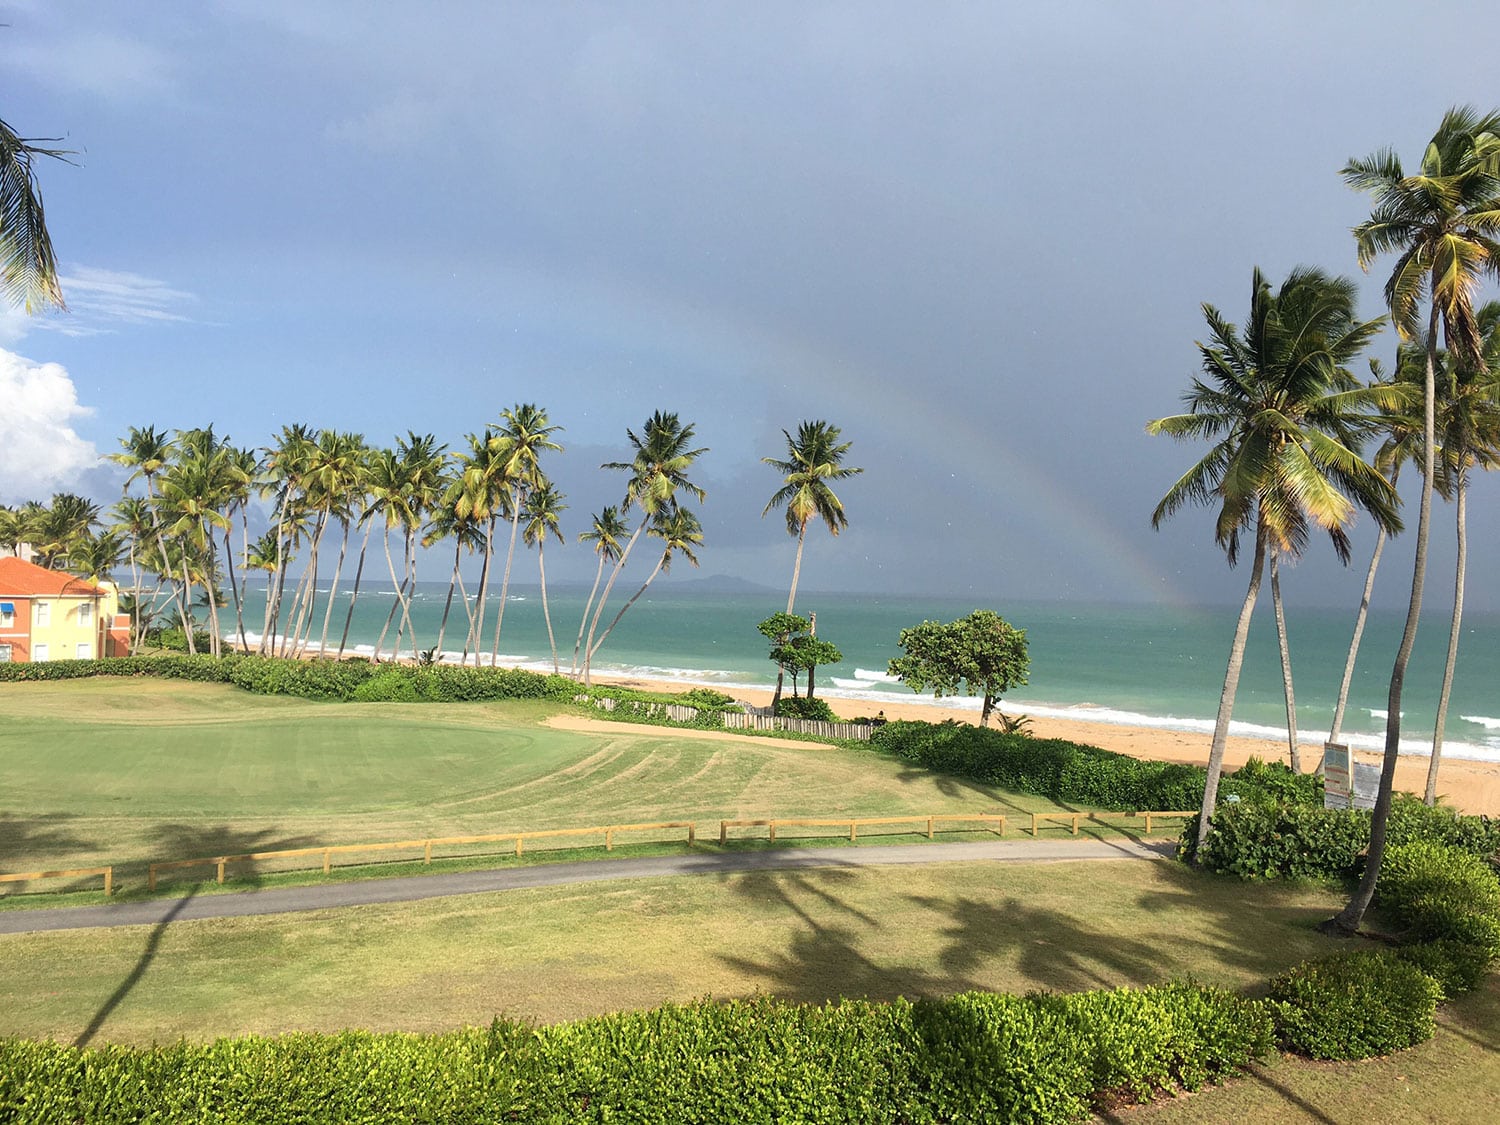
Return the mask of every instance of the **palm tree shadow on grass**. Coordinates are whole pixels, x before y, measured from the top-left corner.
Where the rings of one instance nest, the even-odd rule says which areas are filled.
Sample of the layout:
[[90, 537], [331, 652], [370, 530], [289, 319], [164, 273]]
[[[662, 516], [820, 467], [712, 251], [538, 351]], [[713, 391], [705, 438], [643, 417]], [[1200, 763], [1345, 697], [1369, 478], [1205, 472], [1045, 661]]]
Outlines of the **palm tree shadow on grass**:
[[101, 1006], [74, 1042], [75, 1047], [86, 1047], [102, 1028], [110, 1016], [139, 983], [154, 960], [167, 929], [176, 919], [196, 894], [198, 888], [191, 888], [188, 894], [175, 902], [166, 917], [152, 927], [138, 960], [126, 977]]
[[[209, 825], [168, 823], [155, 826], [147, 835], [158, 861], [193, 860], [313, 847], [323, 842], [313, 836], [281, 836], [275, 828], [248, 830], [225, 824]], [[266, 866], [262, 861], [244, 860], [226, 866], [226, 880], [238, 887], [251, 888], [262, 884]], [[196, 884], [216, 879], [216, 869], [206, 862], [200, 867], [185, 868], [164, 873], [160, 877], [163, 884], [184, 883]]]
[[0, 873], [41, 866], [54, 857], [92, 853], [100, 847], [97, 841], [80, 837], [70, 831], [66, 822], [77, 818], [72, 814], [60, 813], [23, 817], [0, 813]]
[[897, 780], [906, 784], [930, 783], [945, 796], [952, 798], [976, 798], [995, 805], [1008, 814], [1012, 812], [1019, 813], [1031, 811], [1018, 803], [1019, 795], [994, 786], [988, 785], [953, 774], [935, 771], [916, 766], [905, 765], [897, 775]]
[[[999, 905], [963, 897], [948, 898], [913, 896], [908, 900], [940, 917], [946, 944], [936, 958], [884, 963], [872, 952], [886, 923], [843, 902], [837, 891], [858, 877], [852, 871], [764, 872], [736, 881], [735, 892], [757, 904], [778, 903], [804, 927], [789, 937], [784, 950], [763, 961], [723, 954], [720, 959], [734, 970], [765, 982], [763, 990], [786, 999], [815, 1003], [840, 997], [886, 999], [898, 996], [939, 996], [991, 987], [982, 968], [992, 960], [1017, 958], [1019, 970], [1034, 987], [1067, 991], [1156, 981], [1167, 975], [1157, 950], [1149, 944], [1088, 927], [1073, 916], [1031, 906], [1012, 898]], [[809, 898], [835, 909], [840, 923], [826, 922], [827, 912], [814, 913]]]

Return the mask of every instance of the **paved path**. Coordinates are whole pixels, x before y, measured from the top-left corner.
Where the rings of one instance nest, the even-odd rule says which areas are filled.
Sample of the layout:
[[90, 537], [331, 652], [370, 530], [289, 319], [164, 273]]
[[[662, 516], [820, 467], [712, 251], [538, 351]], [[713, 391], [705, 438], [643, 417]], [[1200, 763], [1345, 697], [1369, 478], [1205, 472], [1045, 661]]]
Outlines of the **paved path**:
[[379, 879], [87, 907], [0, 911], [0, 934], [131, 925], [148, 925], [213, 918], [256, 916], [570, 884], [679, 875], [719, 875], [753, 871], [986, 861], [1029, 862], [1080, 860], [1154, 859], [1174, 854], [1175, 842], [1021, 840], [948, 844], [786, 849], [546, 864], [493, 870]]

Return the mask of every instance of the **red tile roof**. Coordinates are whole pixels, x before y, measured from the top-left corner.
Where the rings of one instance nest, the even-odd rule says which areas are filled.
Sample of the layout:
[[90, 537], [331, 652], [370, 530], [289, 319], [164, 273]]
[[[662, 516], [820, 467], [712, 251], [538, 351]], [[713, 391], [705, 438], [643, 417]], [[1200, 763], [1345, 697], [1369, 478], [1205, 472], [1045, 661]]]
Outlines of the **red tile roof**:
[[23, 597], [48, 596], [93, 596], [103, 593], [98, 587], [85, 579], [59, 571], [51, 570], [14, 557], [2, 557], [0, 561], [0, 595]]

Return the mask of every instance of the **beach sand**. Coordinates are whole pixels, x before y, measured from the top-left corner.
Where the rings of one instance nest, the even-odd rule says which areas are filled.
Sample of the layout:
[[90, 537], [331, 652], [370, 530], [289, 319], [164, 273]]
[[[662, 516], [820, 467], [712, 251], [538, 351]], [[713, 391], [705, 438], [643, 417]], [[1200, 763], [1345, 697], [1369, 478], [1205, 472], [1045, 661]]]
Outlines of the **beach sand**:
[[[1211, 738], [1206, 734], [1065, 719], [1035, 718], [1030, 723], [1031, 733], [1039, 737], [1065, 739], [1144, 759], [1206, 765]], [[1441, 762], [1438, 791], [1445, 803], [1464, 813], [1500, 816], [1500, 764], [1451, 758]], [[825, 697], [831, 708], [843, 719], [868, 715], [874, 710], [882, 710], [888, 719], [977, 722], [975, 712], [926, 703], [853, 700]], [[1231, 736], [1226, 747], [1225, 770], [1231, 772], [1253, 756], [1269, 761], [1287, 761], [1286, 743]], [[1428, 758], [1424, 756], [1403, 756], [1397, 764], [1396, 789], [1420, 795], [1425, 790]], [[651, 681], [632, 678], [598, 677], [627, 687], [678, 694], [694, 685], [688, 683]], [[737, 690], [736, 697], [758, 706], [768, 706], [771, 700], [771, 691]], [[1316, 768], [1322, 754], [1319, 746], [1302, 746], [1303, 769]], [[1358, 761], [1380, 765], [1380, 754], [1359, 751], [1354, 755]]]

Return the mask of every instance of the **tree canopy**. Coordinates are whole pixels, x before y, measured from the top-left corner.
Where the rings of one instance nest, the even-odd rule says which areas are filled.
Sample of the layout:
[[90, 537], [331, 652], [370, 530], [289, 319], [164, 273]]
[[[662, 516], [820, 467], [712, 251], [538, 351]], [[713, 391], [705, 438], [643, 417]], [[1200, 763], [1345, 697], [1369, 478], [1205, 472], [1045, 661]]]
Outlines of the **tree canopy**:
[[931, 691], [936, 698], [958, 694], [983, 696], [981, 723], [987, 724], [1002, 695], [1012, 688], [1027, 684], [1029, 661], [1025, 631], [1013, 627], [992, 610], [977, 610], [965, 617], [949, 623], [927, 621], [901, 632], [898, 640], [906, 654], [889, 662], [889, 672], [917, 692]]

